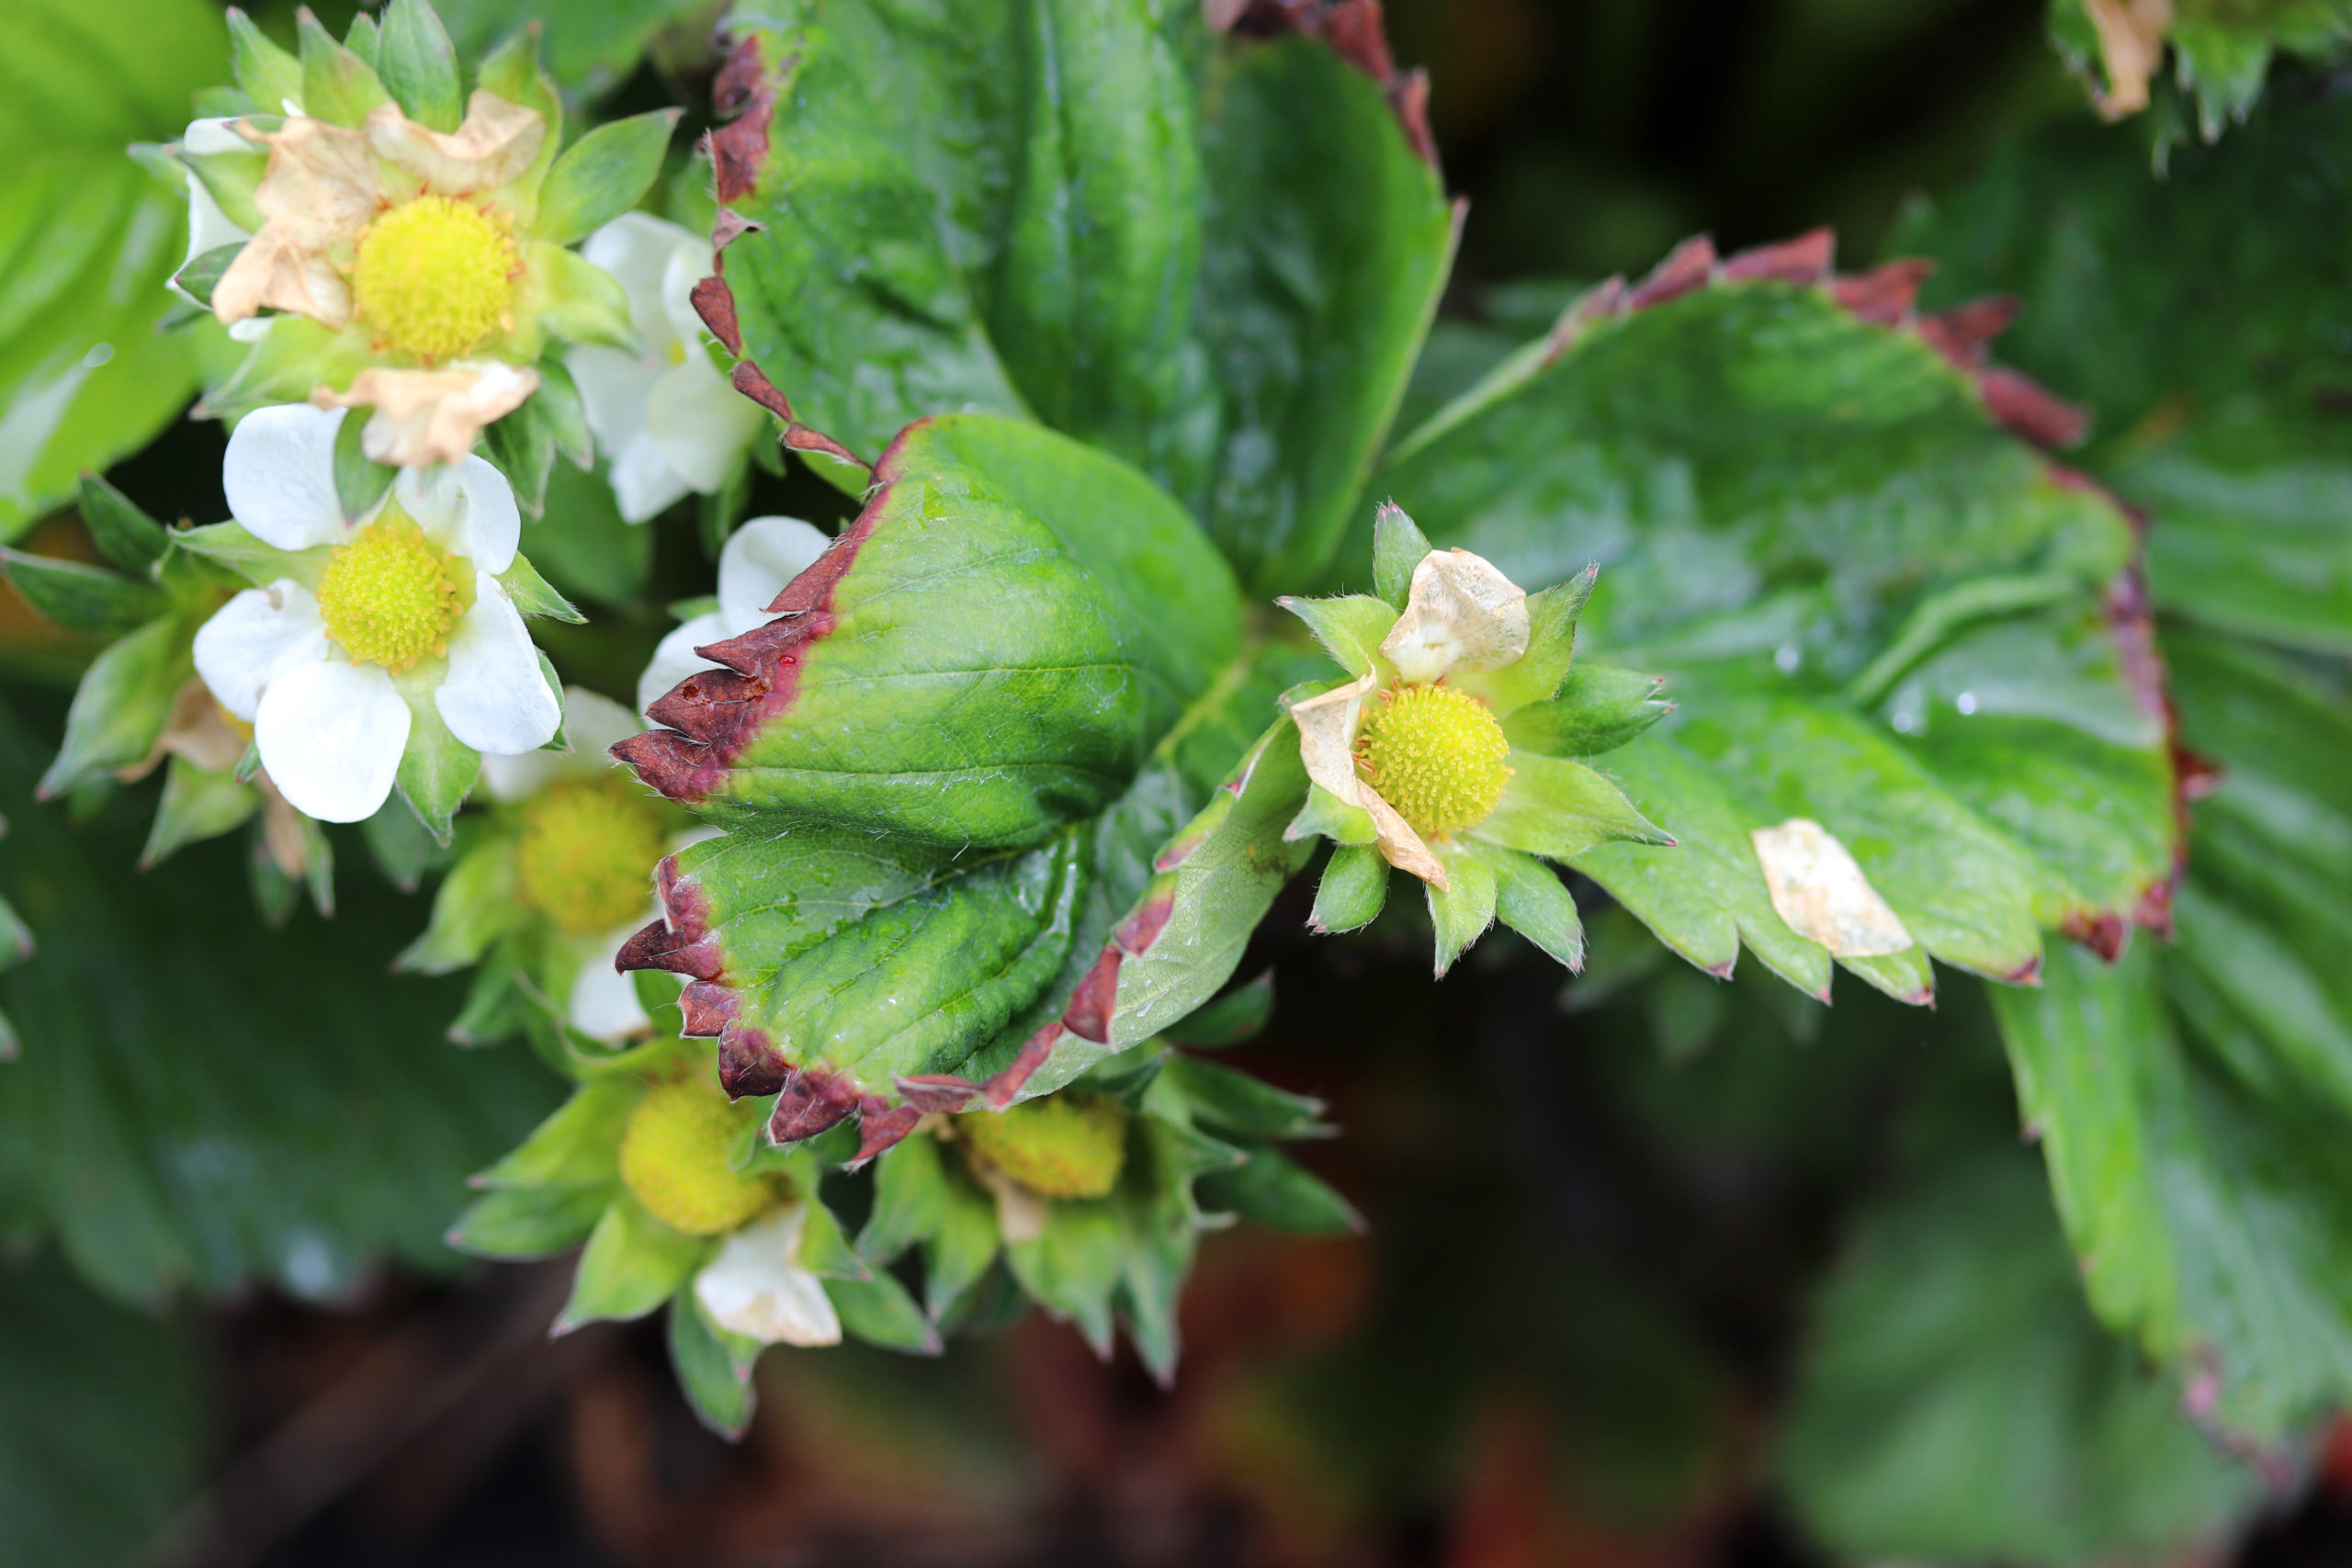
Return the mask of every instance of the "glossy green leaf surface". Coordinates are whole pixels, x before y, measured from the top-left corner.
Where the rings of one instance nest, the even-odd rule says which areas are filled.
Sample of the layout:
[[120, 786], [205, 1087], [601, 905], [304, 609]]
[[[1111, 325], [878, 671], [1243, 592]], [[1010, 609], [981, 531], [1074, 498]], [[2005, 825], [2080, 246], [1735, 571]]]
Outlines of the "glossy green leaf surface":
[[2023, 301], [2017, 325], [2002, 337], [2002, 356], [2098, 411], [2086, 466], [2159, 519], [2148, 540], [2151, 583], [2162, 609], [2264, 640], [2337, 653], [2352, 650], [2352, 432], [2341, 395], [2352, 366], [2352, 105], [2340, 93], [2286, 95], [2217, 145], [2177, 150], [2165, 179], [2147, 178], [2142, 143], [2122, 128], [2060, 127], [2008, 150], [1981, 178], [1908, 224], [1899, 242], [1938, 256], [1943, 269], [1929, 287], [1939, 299], [2008, 291]]
[[1032, 0], [1009, 6], [967, 0], [937, 9], [816, 3], [737, 22], [759, 58], [743, 117], [721, 134], [721, 200], [760, 226], [729, 244], [726, 265], [747, 354], [791, 401], [796, 418], [870, 459], [912, 419], [963, 407], [1034, 417], [1128, 457], [1194, 510], [1254, 586], [1297, 585], [1330, 558], [1396, 400], [1451, 256], [1453, 218], [1432, 170], [1416, 154], [1376, 85], [1317, 41], [1216, 41], [1190, 9]]
[[1846, 1559], [2055, 1564], [2167, 1560], [2216, 1532], [2253, 1498], [2254, 1477], [2207, 1441], [2177, 1409], [2177, 1390], [2143, 1368], [2132, 1347], [2109, 1338], [2086, 1309], [2031, 1159], [2010, 1151], [1961, 1164], [1871, 1208], [1815, 1306], [1810, 1345], [1783, 1434], [1778, 1469], [1801, 1517], [1822, 1541]]
[[[2107, 598], [2132, 559], [2132, 533], [2119, 510], [2058, 476], [1989, 418], [1973, 384], [1913, 333], [1865, 323], [1816, 287], [1722, 281], [1665, 302], [1596, 316], [1550, 361], [1513, 360], [1402, 444], [1379, 479], [1437, 543], [1474, 549], [1530, 587], [1603, 566], [1577, 644], [1602, 660], [1664, 671], [1679, 712], [1604, 765], [1676, 847], [1608, 843], [1575, 862], [1693, 963], [1725, 973], [1744, 945], [1800, 988], [1826, 995], [1834, 954], [1778, 915], [1748, 835], [1794, 818], [1818, 822], [1842, 843], [1914, 942], [1902, 952], [1843, 959], [1867, 982], [1911, 1001], [1931, 993], [1926, 955], [2001, 979], [2031, 975], [2047, 928], [2123, 919], [2172, 866], [2173, 831], [2160, 711], [2130, 661], [2143, 628], [2112, 619]], [[1591, 694], [1602, 710], [1655, 701], [1630, 687]]]
[[306, 1298], [345, 1292], [387, 1256], [431, 1269], [453, 1261], [439, 1235], [462, 1201], [465, 1178], [522, 1135], [555, 1098], [544, 1071], [518, 1053], [458, 1053], [442, 1036], [457, 998], [451, 983], [386, 979], [386, 964], [415, 915], [385, 888], [355, 877], [333, 928], [305, 916], [271, 933], [236, 895], [243, 847], [222, 841], [188, 848], [150, 873], [135, 870], [146, 812], [126, 801], [122, 817], [79, 828], [28, 797], [46, 747], [32, 731], [54, 726], [53, 705], [39, 725], [0, 716], [0, 765], [12, 831], [0, 844], [0, 889], [27, 917], [40, 956], [0, 977], [0, 1005], [23, 1033], [22, 1057], [0, 1072], [0, 1195], [56, 1242], [83, 1277], [117, 1297], [152, 1299], [184, 1284], [216, 1293], [264, 1278]]

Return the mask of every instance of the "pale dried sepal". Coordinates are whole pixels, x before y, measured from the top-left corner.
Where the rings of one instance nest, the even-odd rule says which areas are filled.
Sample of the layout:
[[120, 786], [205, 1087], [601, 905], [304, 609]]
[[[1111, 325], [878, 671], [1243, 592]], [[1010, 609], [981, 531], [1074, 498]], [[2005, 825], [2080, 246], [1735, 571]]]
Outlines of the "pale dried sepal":
[[436, 369], [371, 367], [356, 374], [349, 389], [339, 393], [322, 385], [312, 391], [311, 402], [319, 408], [369, 408], [374, 411], [361, 436], [362, 450], [371, 461], [405, 468], [459, 462], [470, 453], [481, 429], [518, 407], [538, 388], [537, 370], [493, 361], [457, 362]]
[[820, 1280], [799, 1261], [808, 1213], [804, 1203], [785, 1204], [729, 1235], [714, 1260], [698, 1272], [693, 1284], [696, 1299], [713, 1322], [721, 1329], [765, 1342], [814, 1348], [840, 1343], [842, 1326]]
[[2117, 120], [2145, 109], [2150, 102], [2149, 83], [2160, 67], [2166, 35], [2175, 18], [2171, 0], [2086, 0], [2086, 8], [2098, 34], [2107, 90], [2094, 93], [2095, 103], [2103, 118]]
[[1751, 837], [1776, 911], [1790, 928], [1841, 958], [1884, 956], [1909, 950], [1916, 943], [1901, 920], [1871, 886], [1843, 844], [1814, 820], [1794, 818], [1775, 827], [1752, 829]]
[[1532, 633], [1525, 592], [1483, 558], [1463, 549], [1432, 550], [1414, 569], [1406, 608], [1379, 648], [1405, 681], [1416, 684], [1438, 682], [1455, 669], [1486, 670], [1513, 663], [1526, 653]]
[[267, 308], [300, 314], [339, 328], [350, 319], [351, 302], [347, 285], [328, 256], [352, 244], [384, 205], [376, 156], [362, 132], [299, 116], [273, 133], [240, 127], [241, 134], [271, 149], [267, 169], [254, 198], [266, 221], [216, 285], [211, 297], [216, 317], [232, 324]]
[[1376, 846], [1388, 863], [1443, 890], [1449, 885], [1445, 869], [1418, 833], [1360, 776], [1354, 751], [1363, 704], [1380, 683], [1376, 673], [1368, 673], [1355, 681], [1292, 705], [1289, 711], [1299, 731], [1302, 761], [1310, 779], [1345, 804], [1367, 810], [1374, 821]]
[[406, 118], [395, 105], [382, 103], [369, 112], [364, 123], [366, 139], [376, 153], [416, 178], [424, 189], [437, 195], [458, 196], [494, 189], [514, 182], [529, 169], [545, 141], [545, 118], [537, 112], [478, 88], [471, 96], [464, 119], [455, 132], [440, 133]]
[[1006, 1247], [1037, 1241], [1044, 1235], [1049, 1217], [1046, 1201], [985, 1163], [974, 1161], [975, 1173], [990, 1192], [995, 1201], [1000, 1238]]

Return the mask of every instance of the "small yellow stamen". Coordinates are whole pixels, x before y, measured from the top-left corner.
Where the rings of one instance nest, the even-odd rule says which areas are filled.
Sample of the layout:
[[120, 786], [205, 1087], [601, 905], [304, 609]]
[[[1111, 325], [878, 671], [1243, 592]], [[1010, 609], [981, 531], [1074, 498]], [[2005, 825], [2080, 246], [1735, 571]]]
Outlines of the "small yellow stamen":
[[414, 356], [428, 365], [467, 354], [511, 319], [514, 283], [520, 270], [520, 251], [503, 227], [475, 207], [444, 197], [420, 197], [384, 212], [360, 234], [351, 279], [356, 313], [370, 331], [377, 345]]
[[380, 664], [395, 671], [406, 671], [425, 657], [446, 657], [449, 631], [465, 605], [454, 557], [435, 546], [413, 520], [394, 505], [333, 555], [315, 592], [326, 634], [356, 662]]
[[1429, 839], [1476, 826], [1493, 811], [1510, 778], [1510, 744], [1489, 705], [1474, 696], [1442, 684], [1401, 686], [1386, 693], [1366, 710], [1356, 744], [1356, 763], [1369, 784], [1417, 832]]
[[606, 778], [552, 784], [524, 806], [516, 848], [517, 895], [526, 905], [540, 910], [564, 933], [577, 935], [607, 931], [649, 913], [651, 873], [662, 852], [663, 833], [657, 802], [616, 773]]
[[632, 1114], [622, 1141], [617, 1162], [624, 1185], [647, 1211], [677, 1231], [695, 1235], [714, 1235], [732, 1231], [764, 1210], [778, 1194], [767, 1177], [730, 1170], [728, 1161], [750, 1122], [714, 1084], [691, 1079], [653, 1088]]

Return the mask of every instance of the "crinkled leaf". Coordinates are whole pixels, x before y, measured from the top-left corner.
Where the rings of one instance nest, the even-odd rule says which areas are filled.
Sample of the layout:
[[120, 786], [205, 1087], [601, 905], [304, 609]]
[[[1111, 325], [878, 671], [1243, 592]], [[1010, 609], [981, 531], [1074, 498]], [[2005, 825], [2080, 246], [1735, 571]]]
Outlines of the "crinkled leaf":
[[[2030, 974], [2044, 927], [2127, 919], [2172, 869], [2170, 773], [2159, 716], [2129, 662], [2145, 623], [2109, 622], [2107, 596], [2132, 559], [2132, 534], [2115, 508], [2059, 479], [1987, 416], [1972, 384], [1912, 333], [1861, 322], [1818, 288], [1724, 281], [1657, 305], [1597, 315], [1554, 360], [1515, 366], [1405, 441], [1382, 481], [1436, 541], [1477, 550], [1522, 584], [1566, 580], [1596, 559], [1604, 567], [1578, 637], [1603, 656], [1666, 671], [1682, 715], [1607, 761], [1634, 802], [1677, 840], [1674, 848], [1604, 843], [1576, 861], [1695, 964], [1726, 972], [1743, 939], [1774, 969], [1808, 991], [1826, 991], [1833, 954], [1781, 920], [1748, 835], [1796, 817], [1817, 821], [1840, 841], [1927, 953], [1998, 977]], [[1924, 957], [1845, 956], [1866, 981], [1913, 1001], [1930, 994]], [[1593, 686], [1604, 737], [1658, 717], [1651, 698], [1619, 682]], [[2030, 596], [1931, 601], [2028, 570], [2059, 585]], [[1532, 750], [1589, 745], [1572, 725], [1522, 719]]]
[[910, 420], [962, 406], [1032, 415], [1132, 459], [1197, 510], [1254, 584], [1296, 584], [1329, 557], [1396, 400], [1446, 270], [1453, 222], [1433, 171], [1416, 154], [1376, 85], [1317, 41], [1218, 43], [1193, 14], [1034, 0], [1005, 7], [965, 2], [932, 17], [826, 4], [785, 25], [742, 27], [763, 66], [744, 118], [725, 131], [721, 197], [760, 225], [729, 247], [729, 274], [749, 355], [785, 393], [797, 418], [869, 458]]

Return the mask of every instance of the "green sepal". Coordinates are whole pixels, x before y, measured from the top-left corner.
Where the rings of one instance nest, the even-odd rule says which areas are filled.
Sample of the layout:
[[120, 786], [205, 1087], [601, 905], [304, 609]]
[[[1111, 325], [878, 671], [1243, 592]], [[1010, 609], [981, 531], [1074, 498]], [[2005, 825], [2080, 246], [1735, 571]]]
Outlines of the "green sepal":
[[1675, 840], [1649, 821], [1613, 782], [1582, 763], [1536, 753], [1512, 754], [1513, 775], [1494, 811], [1468, 832], [1474, 839], [1562, 862], [1609, 840], [1669, 845]]
[[333, 846], [320, 823], [298, 814], [293, 826], [303, 840], [305, 873], [299, 882], [282, 870], [269, 846], [263, 823], [254, 822], [249, 836], [246, 859], [252, 893], [266, 925], [273, 930], [280, 929], [291, 916], [305, 891], [320, 917], [330, 919], [334, 912]]
[[173, 276], [171, 282], [199, 303], [200, 308], [190, 308], [186, 301], [175, 301], [175, 310], [187, 312], [184, 316], [168, 317], [158, 330], [167, 331], [204, 318], [208, 314], [212, 291], [243, 247], [243, 242], [213, 248], [188, 261]]
[[431, 690], [421, 683], [402, 682], [396, 683], [412, 714], [411, 732], [396, 774], [396, 786], [436, 843], [446, 845], [450, 842], [456, 815], [481, 774], [481, 755], [457, 739], [440, 716]]
[[1175, 1052], [1167, 1056], [1150, 1095], [1155, 1107], [1175, 1101], [1188, 1118], [1247, 1138], [1273, 1140], [1329, 1136], [1333, 1130], [1322, 1120], [1325, 1105], [1319, 1099], [1282, 1090], [1239, 1070]]
[[470, 1179], [480, 1189], [572, 1187], [614, 1190], [619, 1181], [618, 1151], [628, 1122], [646, 1092], [644, 1081], [630, 1076], [612, 1076], [582, 1084], [515, 1148]]
[[1499, 919], [1575, 974], [1582, 969], [1585, 943], [1581, 920], [1569, 890], [1551, 866], [1533, 857], [1510, 851], [1494, 850], [1486, 854], [1497, 875], [1497, 910]]
[[518, 106], [537, 111], [544, 117], [547, 132], [531, 169], [503, 192], [526, 227], [535, 216], [537, 193], [562, 144], [564, 117], [560, 96], [539, 61], [540, 24], [535, 20], [515, 30], [481, 63], [476, 75], [476, 85]]
[[195, 767], [178, 755], [167, 760], [164, 783], [139, 865], [147, 870], [186, 845], [216, 837], [241, 826], [261, 805], [258, 791], [236, 782], [229, 770], [210, 772]]
[[748, 1427], [756, 1403], [751, 1371], [763, 1347], [757, 1340], [721, 1330], [709, 1321], [693, 1290], [681, 1291], [671, 1301], [667, 1320], [667, 1345], [673, 1371], [689, 1404], [705, 1426], [729, 1441], [740, 1439]]
[[97, 547], [110, 561], [135, 577], [153, 578], [156, 567], [169, 550], [171, 540], [167, 530], [104, 478], [85, 471], [78, 480], [77, 507]]
[[375, 63], [383, 84], [406, 116], [434, 130], [446, 133], [457, 130], [462, 119], [463, 97], [455, 48], [435, 10], [426, 0], [391, 0], [383, 9]]
[[332, 547], [319, 546], [297, 552], [283, 550], [266, 544], [236, 523], [223, 523], [172, 531], [171, 537], [181, 548], [225, 567], [255, 586], [265, 586], [280, 579], [290, 579], [314, 591], [332, 556]]
[[1164, 1033], [1170, 1041], [1202, 1049], [1217, 1049], [1243, 1043], [1261, 1032], [1272, 1016], [1274, 1000], [1274, 980], [1271, 968], [1255, 978], [1207, 1002], [1170, 1026]]
[[540, 387], [524, 405], [557, 451], [580, 470], [590, 469], [595, 456], [594, 437], [587, 423], [583, 402], [573, 378], [562, 360], [550, 357], [540, 362]]
[[1605, 753], [1633, 739], [1675, 709], [1675, 705], [1658, 695], [1666, 684], [1664, 678], [1622, 668], [1582, 661], [1572, 665], [1554, 699], [1521, 706], [1503, 719], [1504, 732], [1513, 748], [1555, 757], [1579, 759]]
[[37, 798], [51, 799], [100, 775], [138, 764], [149, 755], [164, 728], [182, 685], [193, 675], [192, 628], [175, 617], [155, 620], [115, 642], [99, 654], [84, 675], [69, 710], [61, 750], [38, 784]]
[[1436, 852], [1447, 873], [1447, 887], [1425, 884], [1429, 910], [1435, 935], [1435, 975], [1442, 979], [1454, 963], [1495, 920], [1498, 899], [1498, 875], [1492, 859], [1483, 846], [1465, 845]]
[[395, 971], [430, 975], [447, 974], [476, 963], [492, 943], [515, 927], [525, 915], [517, 898], [513, 840], [497, 836], [462, 852], [436, 891], [427, 929], [393, 961]]
[[1498, 717], [1505, 718], [1530, 705], [1554, 700], [1571, 667], [1577, 623], [1597, 580], [1598, 565], [1589, 565], [1573, 579], [1529, 596], [1526, 605], [1530, 619], [1530, 642], [1521, 660], [1494, 670], [1460, 671], [1453, 683], [1489, 701]]
[[91, 564], [28, 553], [0, 546], [0, 572], [36, 613], [67, 629], [87, 635], [113, 637], [145, 623], [169, 607], [169, 597], [155, 586]]
[[563, 152], [550, 168], [539, 197], [536, 231], [537, 238], [560, 246], [572, 244], [638, 204], [660, 173], [666, 150], [683, 111], [671, 107], [596, 126]]
[[346, 33], [344, 45], [373, 71], [378, 67], [381, 43], [380, 28], [374, 17], [364, 12], [354, 17]]
[[1335, 848], [1322, 875], [1309, 919], [1310, 930], [1329, 934], [1351, 931], [1369, 925], [1383, 910], [1391, 866], [1376, 848], [1369, 845], [1341, 845]]
[[571, 1295], [550, 1331], [558, 1336], [594, 1321], [638, 1319], [652, 1313], [687, 1283], [713, 1247], [708, 1239], [684, 1235], [650, 1214], [626, 1190], [612, 1195], [581, 1254]]
[[1344, 802], [1319, 784], [1309, 782], [1302, 807], [1286, 827], [1283, 838], [1289, 842], [1317, 836], [1328, 838], [1339, 845], [1358, 846], [1373, 844], [1377, 839], [1376, 824], [1368, 809]]
[[302, 102], [305, 73], [298, 58], [273, 41], [239, 8], [232, 6], [226, 13], [232, 38], [232, 69], [238, 87], [260, 112], [277, 114], [288, 100]]
[[1331, 1187], [1273, 1148], [1250, 1148], [1246, 1164], [1203, 1177], [1195, 1187], [1202, 1206], [1291, 1233], [1314, 1235], [1361, 1233], [1365, 1227], [1362, 1215]]
[[1378, 649], [1399, 617], [1397, 610], [1383, 599], [1365, 595], [1349, 595], [1331, 598], [1280, 597], [1275, 604], [1304, 621], [1317, 641], [1351, 676], [1359, 678], [1386, 665]]
[[261, 772], [261, 761], [256, 739], [249, 739], [237, 762], [232, 770], [232, 777], [240, 784], [250, 784]]
[[1429, 540], [1410, 516], [1393, 502], [1384, 502], [1376, 512], [1374, 532], [1374, 570], [1376, 593], [1401, 613], [1408, 604], [1413, 572], [1422, 559], [1432, 550]]
[[944, 1223], [949, 1199], [939, 1141], [928, 1136], [910, 1136], [902, 1140], [875, 1165], [873, 1206], [855, 1243], [857, 1253], [874, 1263], [888, 1263], [916, 1244], [937, 1234]]
[[862, 1280], [827, 1279], [822, 1283], [846, 1334], [880, 1348], [922, 1356], [938, 1356], [944, 1345], [933, 1323], [899, 1280], [890, 1274], [877, 1271]]
[[578, 1246], [598, 1227], [613, 1195], [601, 1188], [493, 1189], [470, 1204], [444, 1238], [451, 1248], [469, 1256], [510, 1261], [531, 1260], [557, 1256]]
[[302, 83], [300, 102], [307, 116], [349, 128], [359, 128], [370, 109], [390, 99], [380, 78], [356, 52], [335, 39], [306, 7], [296, 12]]
[[424, 874], [445, 861], [442, 853], [405, 800], [395, 795], [361, 824], [361, 831], [374, 861], [385, 876], [403, 892], [413, 893], [419, 887]]
[[509, 569], [496, 579], [505, 588], [518, 611], [526, 617], [543, 617], [571, 625], [584, 624], [588, 617], [544, 580], [525, 556], [517, 553]]
[[943, 1158], [943, 1184], [945, 1196], [937, 1230], [926, 1240], [923, 1250], [926, 1311], [935, 1323], [947, 1321], [988, 1272], [1000, 1251], [1000, 1231], [994, 1201], [962, 1170], [946, 1168]]
[[[259, 149], [198, 153], [182, 149], [176, 160], [200, 181], [227, 219], [251, 232], [262, 228], [266, 220], [257, 206], [257, 189], [267, 173], [268, 154]], [[183, 272], [195, 271], [198, 264], [226, 252], [231, 260], [245, 242], [216, 247], [184, 265]], [[203, 281], [201, 289], [190, 287], [188, 291], [209, 301], [211, 288], [226, 266], [225, 261]]]
[[1033, 1240], [1011, 1244], [1003, 1249], [1008, 1266], [1023, 1291], [1053, 1314], [1074, 1325], [1098, 1356], [1108, 1358], [1113, 1341], [1112, 1295], [1120, 1280], [1123, 1240], [1118, 1218], [1108, 1200], [1082, 1201], [1047, 1201], [1048, 1216], [1042, 1235]]
[[544, 292], [538, 301], [537, 321], [551, 333], [571, 343], [600, 344], [636, 354], [641, 346], [631, 321], [626, 291], [616, 278], [576, 252], [537, 242], [532, 250], [533, 274]]
[[[463, 1006], [445, 1032], [454, 1044], [469, 1048], [486, 1045], [503, 1040], [524, 1027], [532, 1004], [526, 988], [526, 963], [519, 943], [510, 939], [495, 945], [474, 969]], [[558, 1061], [560, 1071], [569, 1066]]]
[[333, 472], [338, 504], [346, 525], [356, 525], [370, 514], [389, 491], [399, 469], [369, 459], [363, 451], [362, 436], [368, 419], [356, 411], [345, 415], [338, 426], [333, 451]]

